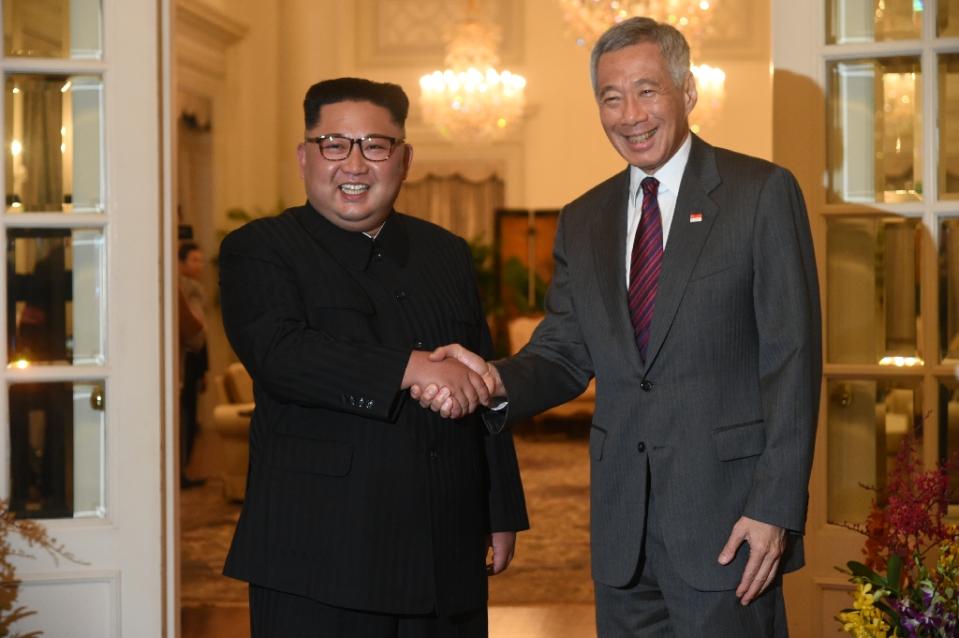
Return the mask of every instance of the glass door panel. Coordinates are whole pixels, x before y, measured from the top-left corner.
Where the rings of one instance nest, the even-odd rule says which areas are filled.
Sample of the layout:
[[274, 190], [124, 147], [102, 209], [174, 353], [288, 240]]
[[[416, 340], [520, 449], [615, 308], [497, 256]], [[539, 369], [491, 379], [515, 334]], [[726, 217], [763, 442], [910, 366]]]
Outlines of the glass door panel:
[[23, 368], [38, 364], [101, 365], [104, 361], [102, 324], [103, 304], [104, 239], [102, 231], [95, 229], [31, 229], [9, 228], [7, 232], [7, 335], [8, 367]]
[[914, 0], [828, 0], [827, 9], [827, 44], [844, 44], [892, 40], [915, 39], [921, 36], [923, 2]]
[[827, 518], [829, 523], [858, 522], [865, 521], [875, 492], [862, 487], [867, 484], [883, 489], [902, 439], [912, 432], [921, 435], [922, 403], [919, 380], [880, 380], [857, 379], [829, 381], [824, 399], [827, 403], [828, 490], [827, 501]]
[[836, 218], [827, 221], [826, 294], [828, 311], [826, 331], [828, 363], [908, 366], [921, 364], [917, 326], [921, 318], [917, 249], [921, 222], [916, 219], [869, 216]]
[[6, 174], [7, 212], [75, 212], [98, 213], [103, 211], [101, 173], [102, 127], [101, 123], [102, 81], [98, 76], [14, 74], [5, 77], [5, 133], [7, 141]]
[[101, 57], [101, 0], [3, 0], [4, 54], [13, 57], [37, 57], [52, 58], [97, 59]]
[[[954, 379], [940, 380], [940, 421], [938, 425], [939, 429], [939, 460], [959, 459], [959, 383]], [[959, 471], [954, 469], [950, 474], [950, 490], [949, 497], [950, 505], [959, 506]]]
[[938, 0], [937, 27], [937, 35], [940, 37], [952, 37], [959, 36], [959, 0]]
[[938, 78], [939, 82], [939, 152], [938, 165], [939, 199], [959, 199], [959, 54], [954, 53], [939, 56]]
[[859, 202], [863, 203], [916, 201], [922, 198], [922, 87], [919, 57], [837, 61], [829, 64], [829, 82], [827, 134], [829, 188], [828, 196], [829, 202]]
[[9, 385], [10, 495], [11, 510], [20, 518], [50, 518], [103, 517], [105, 512], [105, 478], [104, 386], [102, 382], [61, 382], [57, 383], [18, 383]]

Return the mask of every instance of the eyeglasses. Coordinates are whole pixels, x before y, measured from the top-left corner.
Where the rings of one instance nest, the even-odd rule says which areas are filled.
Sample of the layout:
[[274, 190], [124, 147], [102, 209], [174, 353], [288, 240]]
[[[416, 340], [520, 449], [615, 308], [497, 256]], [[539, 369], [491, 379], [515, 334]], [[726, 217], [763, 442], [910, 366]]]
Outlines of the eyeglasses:
[[326, 159], [332, 161], [339, 161], [347, 159], [351, 153], [354, 143], [359, 146], [362, 155], [367, 161], [381, 162], [390, 158], [395, 147], [404, 142], [404, 138], [396, 138], [380, 135], [370, 135], [360, 138], [351, 138], [338, 134], [331, 134], [317, 137], [306, 138], [305, 142], [318, 144], [321, 155]]

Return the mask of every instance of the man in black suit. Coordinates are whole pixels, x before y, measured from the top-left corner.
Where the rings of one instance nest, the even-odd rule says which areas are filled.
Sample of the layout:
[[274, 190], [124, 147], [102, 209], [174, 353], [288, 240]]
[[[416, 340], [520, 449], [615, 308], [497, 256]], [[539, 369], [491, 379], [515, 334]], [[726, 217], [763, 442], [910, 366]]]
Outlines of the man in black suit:
[[412, 160], [412, 147], [403, 140], [408, 98], [400, 87], [350, 77], [321, 82], [308, 89], [304, 103], [306, 134], [297, 151], [309, 202], [274, 217], [256, 220], [227, 236], [220, 249], [220, 277], [224, 325], [232, 346], [254, 380], [256, 405], [250, 429], [250, 469], [245, 501], [224, 573], [249, 582], [253, 637], [395, 638], [487, 636], [487, 574], [504, 571], [512, 556], [516, 531], [529, 527], [511, 435], [490, 433], [475, 417], [465, 417], [450, 425], [405, 396], [412, 383], [447, 387], [460, 413], [470, 412], [490, 395], [484, 380], [457, 361], [431, 362], [427, 352], [443, 343], [462, 342], [489, 356], [491, 348], [467, 243], [435, 225], [395, 212], [392, 207]]

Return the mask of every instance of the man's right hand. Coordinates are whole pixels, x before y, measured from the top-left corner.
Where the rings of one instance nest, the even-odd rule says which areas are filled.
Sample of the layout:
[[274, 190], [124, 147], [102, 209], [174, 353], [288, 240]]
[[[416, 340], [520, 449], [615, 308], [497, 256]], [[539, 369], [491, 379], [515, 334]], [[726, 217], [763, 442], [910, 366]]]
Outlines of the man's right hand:
[[[458, 344], [451, 344], [435, 349], [429, 356], [431, 361], [441, 361], [454, 359], [467, 367], [482, 378], [491, 397], [506, 397], [506, 391], [501, 378], [495, 367], [487, 362], [483, 358]], [[437, 384], [423, 386], [416, 384], [410, 388], [411, 396], [419, 401], [422, 407], [431, 409], [445, 418], [449, 417], [457, 418], [451, 389]], [[488, 401], [480, 401], [484, 405], [489, 405]]]
[[[488, 404], [490, 396], [489, 384], [479, 374], [455, 358], [438, 357], [433, 353], [413, 351], [408, 362], [401, 385], [401, 389], [414, 388], [441, 388], [443, 400], [441, 407], [447, 408], [440, 413], [445, 417], [458, 418], [474, 412], [480, 404]], [[419, 395], [417, 391], [415, 398]]]

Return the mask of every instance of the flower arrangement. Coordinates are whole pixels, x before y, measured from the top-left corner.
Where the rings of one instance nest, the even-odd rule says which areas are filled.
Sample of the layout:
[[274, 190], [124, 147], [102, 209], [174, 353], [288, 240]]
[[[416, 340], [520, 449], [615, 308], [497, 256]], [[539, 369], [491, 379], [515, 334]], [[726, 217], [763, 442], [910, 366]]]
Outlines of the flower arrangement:
[[41, 523], [31, 520], [18, 520], [10, 509], [6, 501], [0, 499], [0, 638], [35, 638], [43, 633], [38, 631], [27, 634], [11, 634], [13, 624], [37, 612], [22, 606], [15, 606], [19, 592], [20, 581], [16, 580], [16, 570], [10, 559], [15, 556], [31, 556], [12, 547], [10, 541], [10, 533], [17, 533], [31, 548], [38, 547], [42, 548], [56, 560], [61, 557], [76, 563], [82, 563], [53, 538], [51, 538]]
[[869, 488], [876, 492], [866, 523], [844, 525], [867, 536], [864, 548], [865, 562], [849, 561], [845, 571], [855, 585], [853, 608], [844, 610], [836, 617], [845, 632], [857, 638], [954, 638], [959, 635], [959, 526], [946, 524], [944, 519], [948, 506], [948, 464], [942, 463], [934, 470], [922, 471], [914, 437], [907, 437], [900, 447], [886, 489]]

